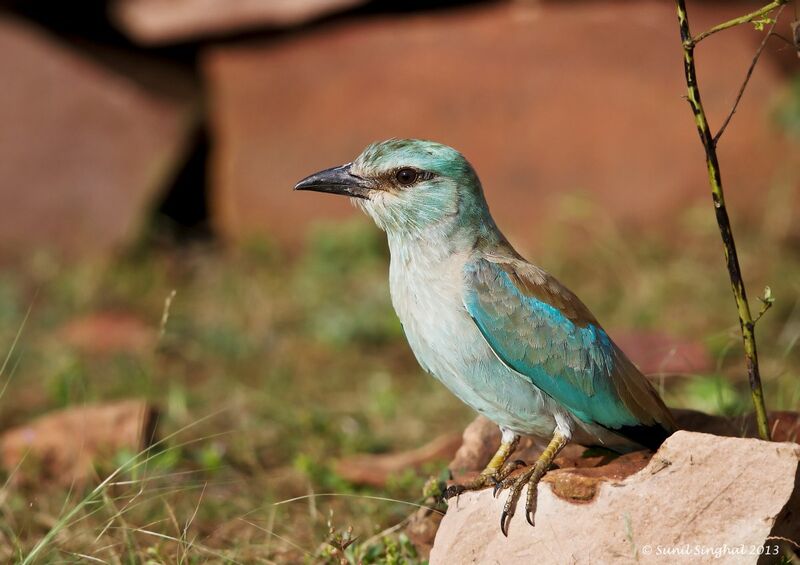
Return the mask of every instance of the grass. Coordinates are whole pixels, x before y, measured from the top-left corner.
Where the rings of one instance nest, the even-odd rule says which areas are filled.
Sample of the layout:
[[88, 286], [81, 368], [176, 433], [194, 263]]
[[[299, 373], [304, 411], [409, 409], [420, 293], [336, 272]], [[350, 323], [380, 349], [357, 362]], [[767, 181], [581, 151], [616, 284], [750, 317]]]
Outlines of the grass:
[[[96, 483], [87, 485], [28, 484], [15, 480], [29, 469], [7, 471], [0, 494], [0, 561], [129, 563], [420, 562], [412, 544], [395, 528], [421, 501], [426, 474], [405, 474], [379, 490], [353, 486], [333, 472], [333, 460], [353, 453], [397, 451], [416, 447], [442, 433], [460, 431], [474, 415], [419, 369], [405, 343], [388, 299], [387, 251], [382, 235], [363, 219], [314, 231], [303, 255], [288, 257], [280, 247], [261, 241], [227, 253], [208, 242], [181, 246], [145, 244], [109, 265], [86, 264], [63, 269], [45, 255], [34, 256], [22, 271], [0, 273], [0, 342], [11, 349], [1, 385], [0, 428], [20, 424], [56, 408], [143, 395], [160, 408], [160, 445], [143, 453], [120, 453], [112, 460], [98, 462]], [[571, 195], [538, 240], [514, 243], [580, 294], [607, 328], [655, 329], [702, 342], [719, 362], [713, 374], [674, 377], [664, 383], [668, 403], [729, 415], [750, 409], [735, 312], [709, 205], [674, 219], [682, 243], [669, 245], [655, 235], [619, 232], [588, 199]], [[737, 230], [744, 271], [752, 296], [769, 283], [778, 301], [757, 327], [769, 409], [796, 409], [800, 398], [798, 340], [800, 336], [800, 247], [791, 222], [780, 222], [770, 210], [762, 222]], [[88, 353], [64, 342], [60, 328], [71, 320], [99, 311], [123, 311], [143, 320], [157, 337], [150, 348], [113, 354]], [[432, 476], [445, 466], [443, 461], [427, 469]], [[17, 342], [16, 336], [30, 306], [30, 314]]]

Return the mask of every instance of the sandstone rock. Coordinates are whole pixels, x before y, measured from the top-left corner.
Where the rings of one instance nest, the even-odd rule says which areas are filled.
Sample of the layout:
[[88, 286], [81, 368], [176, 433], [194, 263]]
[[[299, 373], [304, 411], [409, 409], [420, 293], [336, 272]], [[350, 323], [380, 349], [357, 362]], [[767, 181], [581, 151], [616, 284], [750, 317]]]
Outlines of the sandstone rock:
[[[405, 14], [326, 24], [310, 33], [262, 43], [248, 42], [209, 48], [201, 64], [210, 88], [209, 106], [215, 143], [212, 158], [211, 212], [215, 224], [228, 239], [239, 240], [264, 233], [294, 242], [309, 222], [341, 218], [354, 212], [344, 198], [290, 192], [295, 181], [321, 168], [349, 161], [369, 142], [390, 137], [418, 137], [438, 140], [461, 149], [480, 172], [495, 217], [512, 241], [529, 240], [569, 192], [584, 192], [596, 203], [598, 216], [667, 236], [674, 242], [676, 215], [694, 203], [711, 206], [702, 151], [687, 104], [674, 7], [669, 2], [545, 3], [509, 2], [429, 14]], [[766, 59], [759, 67], [720, 148], [729, 206], [734, 216], [759, 213], [775, 162], [785, 161], [790, 149], [770, 129], [765, 108], [783, 83], [782, 74]], [[713, 124], [718, 125], [730, 107], [754, 52], [752, 29], [742, 26], [704, 43], [698, 57], [704, 100]], [[742, 6], [692, 5], [692, 23], [697, 31], [711, 25]]]
[[[731, 437], [742, 437], [757, 438], [758, 434], [756, 421], [753, 413], [732, 417], [726, 417], [706, 414], [693, 410], [673, 409], [672, 411], [681, 429]], [[800, 413], [788, 411], [768, 411], [768, 419], [773, 441], [782, 442], [796, 442], [800, 436]]]
[[435, 499], [430, 498], [422, 502], [424, 505], [408, 517], [408, 522], [403, 531], [404, 531], [415, 548], [421, 559], [426, 560], [429, 558], [437, 531], [444, 516], [444, 511], [434, 507], [437, 503]]
[[[772, 438], [775, 441], [786, 441], [800, 443], [800, 414], [788, 411], [773, 411], [768, 414]], [[750, 416], [748, 429], [755, 430], [751, 433], [755, 435], [756, 425], [755, 418]]]
[[43, 482], [52, 482], [67, 486], [82, 483], [90, 479], [94, 472], [94, 465], [104, 460], [108, 460], [122, 450], [136, 454], [154, 440], [155, 411], [143, 401], [129, 400], [114, 403], [76, 407], [47, 414], [32, 422], [6, 431], [0, 437], [0, 463], [13, 482], [34, 485]]
[[[498, 426], [483, 416], [478, 416], [467, 427], [462, 435], [462, 442], [449, 466], [456, 480], [460, 480], [463, 476], [482, 471], [501, 442]], [[671, 409], [680, 429], [689, 431], [728, 437], [757, 437], [757, 428], [753, 413], [735, 417], [728, 417], [706, 414], [695, 410], [679, 409]], [[770, 411], [768, 416], [774, 442], [796, 442], [800, 436], [800, 413], [784, 411]], [[600, 456], [585, 456], [585, 447], [570, 443], [555, 461], [560, 468], [595, 467], [605, 465], [607, 460]], [[514, 456], [517, 460], [534, 461], [543, 446], [532, 438], [522, 438]]]
[[[454, 482], [462, 482], [483, 470], [500, 443], [500, 434], [498, 426], [483, 416], [478, 416], [465, 430], [462, 437], [462, 442], [449, 466]], [[589, 469], [614, 465], [611, 471], [582, 473], [586, 476], [599, 476], [604, 474], [617, 475], [627, 468], [627, 474], [637, 471], [644, 464], [631, 462], [637, 461], [640, 457], [617, 457], [612, 453], [601, 450], [592, 452], [577, 444], [569, 444], [561, 452], [555, 462], [556, 466], [563, 469]], [[528, 463], [535, 461], [544, 446], [540, 440], [523, 436], [512, 458]], [[710, 426], [705, 420], [703, 423]]]
[[[462, 442], [449, 466], [450, 470], [454, 473], [479, 472], [485, 467], [499, 445], [501, 437], [498, 426], [483, 416], [478, 416], [465, 429], [462, 436]], [[525, 450], [527, 446], [523, 444], [518, 447], [520, 451]]]
[[176, 167], [191, 125], [190, 108], [183, 102], [155, 93], [66, 47], [42, 31], [9, 16], [0, 16], [0, 128], [0, 256], [23, 256], [42, 246], [60, 254], [83, 255], [103, 255], [133, 240], [148, 208]]
[[[650, 453], [646, 451], [639, 451], [620, 456], [601, 450], [588, 451], [585, 447], [575, 444], [570, 444], [564, 448], [555, 461], [555, 469], [546, 475], [544, 480], [550, 483], [555, 495], [577, 502], [585, 502], [593, 499], [601, 483], [610, 479], [620, 480], [642, 469], [650, 461]], [[475, 477], [487, 464], [500, 442], [500, 435], [497, 425], [480, 415], [464, 431], [461, 445], [449, 466], [454, 483], [464, 483]], [[514, 459], [529, 464], [536, 460], [544, 445], [532, 438], [523, 437], [513, 456]]]
[[120, 353], [143, 354], [154, 349], [157, 338], [157, 328], [132, 315], [120, 312], [98, 312], [71, 320], [59, 330], [59, 337], [64, 343], [84, 352], [92, 354], [113, 354]]
[[[678, 558], [663, 555], [668, 551], [700, 551], [708, 553], [683, 558], [692, 563], [755, 563], [759, 557], [749, 549], [778, 544], [777, 536], [797, 540], [800, 533], [800, 493], [797, 482], [800, 446], [792, 443], [769, 443], [754, 439], [724, 438], [707, 434], [680, 431], [669, 438], [643, 469], [621, 480], [615, 478], [600, 485], [589, 502], [578, 503], [555, 496], [551, 478], [540, 485], [535, 529], [526, 524], [521, 508], [510, 526], [508, 539], [502, 536], [498, 524], [505, 497], [493, 498], [491, 490], [463, 494], [457, 502], [450, 505], [438, 531], [431, 555], [431, 564], [450, 563], [673, 563]], [[728, 551], [716, 559], [713, 553]]]
[[163, 44], [250, 29], [261, 26], [278, 27], [294, 26], [326, 15], [362, 4], [366, 0], [117, 0], [112, 7], [112, 12], [122, 29], [136, 41], [145, 44]]
[[450, 434], [438, 437], [425, 445], [416, 449], [398, 453], [394, 453], [374, 455], [367, 454], [354, 456], [337, 461], [335, 467], [335, 472], [350, 483], [380, 487], [384, 486], [389, 478], [420, 467], [426, 463], [437, 460], [449, 460], [462, 443], [462, 438], [457, 435]]
[[[601, 451], [588, 451], [580, 445], [570, 444], [557, 457], [555, 467], [544, 479], [555, 495], [575, 503], [591, 501], [596, 495], [601, 484], [610, 480], [618, 481], [637, 472], [646, 466], [652, 455], [649, 451], [634, 452], [617, 458]], [[464, 431], [461, 445], [449, 466], [454, 482], [463, 482], [472, 478], [484, 468], [500, 441], [500, 435], [496, 425], [483, 416], [478, 416]], [[681, 429], [727, 437], [757, 437], [757, 429], [753, 414], [730, 418], [707, 414], [693, 410], [673, 409], [673, 413]], [[423, 508], [414, 513], [406, 530], [413, 543], [424, 556], [428, 555], [441, 519], [438, 509]], [[800, 431], [800, 413], [774, 411], [769, 414], [773, 440], [779, 442], [797, 442]], [[523, 438], [513, 458], [529, 463], [537, 458], [543, 447], [530, 438]], [[427, 500], [427, 506], [435, 506], [435, 500]]]

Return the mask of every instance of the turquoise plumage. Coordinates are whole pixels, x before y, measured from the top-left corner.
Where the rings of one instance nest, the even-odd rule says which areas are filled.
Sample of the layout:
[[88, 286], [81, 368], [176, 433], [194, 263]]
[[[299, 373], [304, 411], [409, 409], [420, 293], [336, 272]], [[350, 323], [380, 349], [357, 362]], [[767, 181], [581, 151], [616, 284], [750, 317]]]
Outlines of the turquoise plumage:
[[[354, 162], [313, 174], [296, 185], [296, 189], [348, 195], [387, 233], [390, 251], [390, 285], [392, 300], [411, 347], [421, 366], [448, 387], [457, 397], [501, 426], [502, 444], [486, 468], [471, 484], [450, 486], [448, 495], [491, 485], [512, 489], [501, 517], [501, 528], [505, 534], [523, 487], [527, 484], [526, 518], [533, 525], [537, 485], [559, 451], [572, 439], [586, 445], [602, 445], [622, 452], [644, 446], [654, 449], [676, 428], [673, 418], [653, 387], [620, 350], [581, 301], [553, 277], [518, 255], [492, 220], [478, 176], [462, 155], [453, 149], [434, 142], [415, 140], [391, 140], [369, 146]], [[510, 474], [516, 467], [508, 462], [522, 434], [550, 439], [538, 461], [517, 478]]]
[[661, 443], [673, 426], [668, 414], [656, 400], [656, 394], [583, 305], [574, 295], [545, 273], [516, 259], [480, 258], [466, 265], [465, 272], [469, 282], [464, 304], [485, 338], [499, 358], [514, 371], [530, 378], [533, 384], [561, 403], [583, 422], [596, 424], [627, 437], [644, 446], [655, 448]]

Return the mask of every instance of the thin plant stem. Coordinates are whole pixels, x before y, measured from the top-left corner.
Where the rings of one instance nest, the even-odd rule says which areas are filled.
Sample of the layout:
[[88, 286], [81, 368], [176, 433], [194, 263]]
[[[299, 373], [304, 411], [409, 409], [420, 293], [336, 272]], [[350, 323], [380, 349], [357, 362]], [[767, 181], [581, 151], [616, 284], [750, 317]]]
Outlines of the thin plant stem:
[[774, 20], [759, 46], [749, 67], [744, 80], [738, 92], [734, 103], [729, 113], [724, 120], [717, 133], [713, 138], [713, 142], [715, 146], [726, 129], [737, 109], [755, 68], [765, 47], [773, 33], [779, 18], [785, 6], [785, 4], [779, 8]]
[[737, 308], [744, 347], [745, 359], [759, 436], [765, 440], [770, 440], [770, 434], [761, 381], [755, 335], [755, 323], [752, 316], [741, 271], [731, 225], [725, 202], [720, 168], [716, 148], [716, 142], [710, 128], [701, 100], [695, 64], [694, 51], [697, 42], [714, 33], [752, 20], [771, 11], [788, 0], [777, 0], [757, 11], [717, 26], [694, 39], [691, 35], [685, 0], [676, 0], [676, 4], [684, 56], [684, 68], [687, 87], [687, 99], [694, 115], [696, 125], [705, 153], [708, 175], [716, 217], [722, 240], [727, 268]]
[[[768, 14], [782, 5], [787, 4], [789, 0], [774, 0], [774, 1], [755, 11], [737, 18], [724, 22], [715, 26], [693, 38], [690, 35], [682, 38], [685, 46], [687, 41], [695, 45], [704, 39], [718, 32], [740, 25], [751, 22]], [[682, 1], [680, 4], [684, 4]]]

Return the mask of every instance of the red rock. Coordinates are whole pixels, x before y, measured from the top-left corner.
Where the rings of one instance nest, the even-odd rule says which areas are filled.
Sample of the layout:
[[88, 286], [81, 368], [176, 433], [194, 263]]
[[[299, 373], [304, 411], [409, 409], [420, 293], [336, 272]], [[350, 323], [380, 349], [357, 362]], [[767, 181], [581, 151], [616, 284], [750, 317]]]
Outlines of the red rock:
[[424, 506], [409, 516], [407, 524], [403, 530], [406, 534], [411, 542], [415, 547], [420, 558], [426, 561], [429, 557], [438, 528], [444, 515], [444, 511], [434, 507], [435, 502], [429, 499]]
[[148, 445], [154, 438], [155, 411], [143, 401], [129, 400], [114, 403], [76, 407], [50, 413], [28, 424], [5, 431], [0, 437], [0, 463], [14, 482], [35, 485], [41, 481], [52, 482], [67, 486], [77, 483], [83, 483], [93, 477], [95, 464], [103, 462], [107, 464], [120, 450], [136, 453]]
[[[265, 43], [253, 42], [209, 48], [201, 64], [210, 87], [210, 107], [214, 144], [211, 193], [213, 221], [222, 233], [234, 241], [265, 233], [295, 242], [305, 225], [319, 220], [341, 218], [353, 213], [345, 199], [290, 192], [293, 183], [313, 171], [350, 160], [369, 142], [390, 137], [427, 137], [457, 147], [476, 165], [497, 220], [512, 240], [530, 239], [566, 193], [582, 191], [598, 204], [597, 214], [612, 216], [615, 222], [659, 232], [673, 240], [677, 215], [696, 202], [711, 207], [703, 154], [684, 95], [682, 58], [673, 4], [652, 1], [585, 3], [503, 3], [431, 14], [394, 15], [325, 25], [308, 34]], [[781, 73], [766, 59], [759, 67], [719, 150], [732, 215], [757, 214], [775, 162], [786, 159], [789, 149], [771, 132], [763, 107], [781, 85]], [[743, 27], [719, 35], [697, 50], [704, 100], [713, 123], [718, 125], [733, 101], [753, 53], [752, 30]], [[693, 7], [693, 29], [704, 30], [734, 9], [698, 4]]]
[[374, 455], [359, 455], [340, 460], [335, 464], [335, 472], [350, 483], [380, 487], [385, 486], [390, 477], [399, 475], [408, 470], [418, 469], [426, 463], [437, 460], [447, 460], [451, 458], [462, 443], [462, 438], [457, 435], [450, 434], [436, 438], [425, 445], [416, 449], [398, 453]]
[[455, 475], [467, 472], [479, 472], [485, 468], [501, 441], [499, 427], [484, 416], [478, 416], [465, 429], [462, 436], [462, 442], [449, 466], [451, 472]]
[[222, 2], [217, 0], [117, 0], [112, 8], [112, 13], [123, 31], [139, 43], [148, 44], [163, 44], [250, 29], [263, 26], [274, 27], [288, 27], [298, 25], [334, 12], [340, 11], [362, 4], [365, 0], [228, 0]]
[[491, 489], [465, 493], [450, 505], [440, 525], [430, 557], [430, 564], [479, 563], [523, 564], [533, 562], [547, 564], [580, 563], [651, 563], [678, 562], [660, 552], [658, 547], [692, 551], [697, 547], [707, 549], [705, 554], [690, 553], [689, 563], [757, 563], [759, 554], [721, 553], [726, 550], [746, 552], [769, 544], [774, 556], [780, 539], [796, 540], [800, 530], [800, 518], [796, 511], [800, 493], [797, 477], [800, 470], [800, 446], [793, 443], [774, 443], [742, 438], [726, 438], [681, 430], [666, 440], [643, 469], [640, 462], [629, 465], [622, 474], [608, 473], [594, 491], [575, 487], [570, 492], [590, 497], [585, 499], [558, 496], [559, 480], [550, 478], [539, 484], [534, 528], [524, 521], [524, 495], [505, 538], [497, 524], [507, 496], [493, 497]]
[[[753, 412], [734, 417], [728, 417], [705, 414], [694, 410], [674, 409], [672, 411], [681, 429], [730, 437], [740, 437], [759, 438], [756, 420]], [[768, 422], [771, 432], [772, 440], [776, 442], [793, 442], [797, 443], [800, 438], [800, 413], [789, 411], [780, 411], [768, 410]]]
[[[633, 452], [617, 457], [589, 454], [584, 447], [576, 444], [568, 444], [555, 460], [556, 467], [546, 474], [543, 481], [557, 498], [574, 503], [588, 503], [593, 501], [604, 484], [618, 482], [642, 470], [650, 461], [652, 453], [645, 450]], [[464, 431], [461, 445], [449, 465], [454, 482], [462, 483], [471, 479], [485, 467], [500, 442], [500, 434], [497, 426], [485, 417], [479, 415]], [[673, 413], [680, 429], [695, 433], [710, 434], [720, 437], [757, 437], [757, 430], [753, 414], [730, 418], [707, 414], [692, 410], [674, 409]], [[427, 557], [431, 550], [442, 517], [437, 508], [421, 508], [409, 517], [409, 524], [406, 530], [416, 547]], [[774, 442], [796, 442], [800, 434], [800, 413], [772, 411], [769, 417]], [[532, 438], [524, 437], [512, 457], [530, 464], [537, 459], [542, 447]], [[427, 505], [434, 505], [434, 500], [427, 500]]]
[[[460, 445], [448, 467], [457, 478], [464, 474], [479, 472], [484, 468], [499, 445], [500, 437], [499, 427], [484, 416], [478, 416], [464, 430]], [[734, 417], [727, 417], [708, 414], [693, 410], [672, 408], [672, 412], [679, 428], [684, 430], [727, 437], [758, 437], [755, 419], [752, 413]], [[770, 411], [768, 415], [774, 441], [785, 442], [795, 442], [800, 436], [800, 413], [787, 411]], [[584, 457], [585, 447], [569, 443], [556, 460], [559, 467], [564, 468], [601, 466], [607, 463], [604, 457]], [[536, 459], [542, 448], [531, 438], [523, 437], [513, 457], [529, 461]]]
[[643, 469], [650, 462], [651, 454], [646, 451], [638, 451], [619, 456], [604, 465], [580, 467], [576, 466], [565, 468], [559, 463], [559, 469], [550, 470], [542, 480], [549, 484], [554, 494], [560, 498], [576, 502], [588, 502], [594, 499], [602, 483], [612, 481], [619, 481]]
[[142, 354], [152, 350], [156, 343], [157, 335], [157, 328], [132, 315], [119, 312], [99, 312], [72, 320], [60, 329], [59, 334], [61, 338], [65, 343], [82, 351], [95, 354], [132, 353]]
[[[770, 411], [768, 417], [773, 442], [774, 441], [800, 443], [800, 414], [796, 412], [784, 411]], [[755, 428], [754, 418], [749, 418], [752, 422], [751, 426]]]
[[145, 215], [177, 164], [191, 123], [185, 103], [155, 93], [67, 48], [38, 29], [5, 15], [0, 18], [0, 133], [0, 255], [24, 255], [39, 247], [73, 255], [106, 254], [135, 238]]

